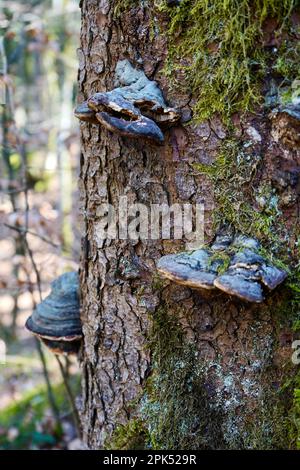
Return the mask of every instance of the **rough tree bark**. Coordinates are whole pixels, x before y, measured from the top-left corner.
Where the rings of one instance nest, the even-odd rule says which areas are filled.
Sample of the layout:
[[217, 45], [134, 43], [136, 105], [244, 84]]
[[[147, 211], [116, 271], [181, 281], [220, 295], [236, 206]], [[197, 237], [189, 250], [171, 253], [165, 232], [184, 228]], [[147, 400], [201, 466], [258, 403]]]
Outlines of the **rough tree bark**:
[[[161, 429], [158, 446], [171, 445], [188, 448], [274, 448], [288, 445], [284, 438], [284, 430], [275, 430], [276, 423], [280, 428], [284, 414], [278, 392], [290, 354], [290, 333], [284, 329], [285, 337], [274, 312], [280, 301], [280, 291], [262, 305], [251, 305], [224, 295], [208, 296], [171, 283], [160, 284], [155, 277], [155, 262], [163, 255], [185, 249], [184, 240], [137, 241], [127, 240], [101, 240], [98, 235], [101, 218], [101, 204], [108, 202], [117, 207], [120, 196], [127, 196], [129, 202], [154, 203], [187, 203], [206, 202], [206, 238], [209, 242], [214, 236], [209, 220], [214, 203], [212, 182], [193, 167], [194, 163], [212, 164], [226, 136], [226, 130], [216, 118], [208, 122], [186, 126], [184, 122], [165, 133], [165, 145], [158, 146], [121, 137], [93, 124], [81, 123], [82, 149], [80, 183], [83, 239], [81, 265], [82, 318], [84, 339], [82, 360], [83, 388], [81, 411], [84, 440], [90, 448], [98, 449], [106, 445], [118, 426], [125, 426], [133, 419], [151, 419], [149, 402], [141, 412], [137, 400], [146, 400], [144, 393], [153, 387], [153, 373], [158, 378], [160, 359], [155, 341], [160, 341], [162, 355], [174, 372], [168, 376], [164, 369], [164, 387], [169, 379], [176, 396], [167, 398], [171, 407], [169, 411], [170, 426], [178, 426], [185, 421], [188, 410], [186, 400], [189, 393], [194, 396], [191, 411], [195, 415], [185, 430], [176, 431], [163, 442]], [[79, 54], [79, 101], [83, 101], [96, 92], [111, 90], [114, 86], [114, 73], [117, 62], [125, 57], [136, 67], [145, 71], [147, 77], [158, 82], [168, 104], [181, 110], [185, 122], [189, 121], [194, 97], [171, 89], [162, 71], [167, 55], [167, 40], [163, 34], [154, 34], [148, 7], [128, 8], [120, 18], [114, 18], [115, 1], [109, 0], [82, 0], [81, 44]], [[249, 139], [249, 132], [257, 130], [252, 144], [256, 152], [264, 154], [264, 164], [254, 185], [295, 159], [296, 155], [274, 140], [270, 122], [261, 112], [241, 121], [236, 117], [236, 133], [241, 140]], [[166, 341], [173, 328], [179, 334], [182, 347], [182, 382], [193, 375], [191, 389], [187, 382], [185, 392], [181, 395], [175, 382], [180, 356], [180, 347], [176, 347], [173, 360], [164, 356], [173, 354]], [[286, 223], [292, 225], [297, 217], [298, 203], [284, 212]], [[158, 18], [163, 29], [167, 18], [162, 14]], [[188, 358], [190, 346], [193, 351]]]

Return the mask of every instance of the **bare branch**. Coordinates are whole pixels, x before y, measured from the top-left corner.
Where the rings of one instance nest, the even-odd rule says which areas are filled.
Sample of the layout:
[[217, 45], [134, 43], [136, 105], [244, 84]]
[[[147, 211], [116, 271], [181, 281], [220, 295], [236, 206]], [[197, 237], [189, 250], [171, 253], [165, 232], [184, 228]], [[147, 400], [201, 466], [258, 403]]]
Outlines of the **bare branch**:
[[44, 242], [56, 248], [58, 248], [61, 246], [53, 242], [49, 239], [28, 229], [25, 228], [27, 227], [18, 227], [13, 225], [7, 224], [9, 223], [4, 223], [3, 225], [19, 233], [24, 234], [24, 235], [29, 234], [38, 238]]

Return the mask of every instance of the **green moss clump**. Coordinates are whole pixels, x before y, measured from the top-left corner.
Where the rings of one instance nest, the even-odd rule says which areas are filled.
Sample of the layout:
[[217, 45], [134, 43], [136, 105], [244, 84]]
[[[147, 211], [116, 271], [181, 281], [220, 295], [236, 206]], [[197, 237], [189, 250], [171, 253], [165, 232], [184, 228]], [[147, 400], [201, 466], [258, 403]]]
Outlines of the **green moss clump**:
[[289, 437], [290, 448], [300, 450], [300, 372], [298, 372], [294, 377], [290, 379], [284, 384], [283, 389], [284, 393], [288, 391], [289, 395], [291, 390], [293, 390], [292, 403], [291, 402], [288, 418], [289, 425], [288, 429], [289, 433], [288, 437]]
[[288, 408], [290, 401], [290, 395], [288, 390], [270, 390], [270, 389], [262, 394], [260, 401], [260, 407], [246, 425], [245, 433], [244, 446], [246, 449], [259, 450], [283, 450], [289, 448], [290, 439], [289, 438], [289, 424], [287, 416], [288, 412]]
[[[207, 0], [183, 0], [177, 8], [168, 8], [163, 0], [160, 5], [161, 9], [168, 12], [170, 16], [170, 21], [168, 30], [169, 44], [169, 53], [165, 70], [171, 80], [177, 70], [184, 71], [190, 89], [197, 101], [194, 107], [195, 119], [200, 121], [212, 117], [213, 113], [218, 113], [225, 119], [237, 111], [248, 112], [260, 99], [260, 80], [264, 77], [270, 61], [270, 53], [263, 46], [262, 38], [264, 21], [268, 18], [276, 18], [278, 22], [277, 29], [280, 33], [287, 24], [292, 10], [298, 2], [293, 0], [216, 0], [212, 2]], [[295, 70], [291, 67], [284, 71], [281, 64], [285, 59], [285, 54], [279, 54], [276, 63], [276, 71], [293, 74]], [[285, 78], [295, 79], [290, 76]]]
[[139, 2], [139, 0], [115, 0], [114, 5], [113, 15], [115, 19], [119, 18], [123, 13], [133, 7], [138, 6]]
[[[149, 432], [149, 446], [154, 450], [167, 449], [180, 449], [184, 450], [236, 448], [251, 449], [272, 449], [287, 448], [287, 427], [286, 410], [282, 408], [280, 403], [286, 403], [286, 399], [279, 401], [278, 390], [271, 390], [267, 397], [265, 393], [261, 398], [261, 406], [253, 416], [249, 414], [242, 418], [236, 415], [235, 406], [234, 411], [229, 408], [224, 411], [223, 398], [215, 394], [214, 386], [209, 380], [209, 364], [201, 361], [194, 345], [185, 338], [177, 316], [173, 309], [169, 314], [166, 306], [158, 311], [154, 316], [150, 345], [153, 352], [153, 365], [152, 373], [148, 380], [144, 395], [140, 401], [139, 412]], [[221, 373], [222, 368], [218, 369], [216, 360], [213, 364]], [[220, 380], [226, 380], [226, 376], [219, 375]]]
[[[287, 288], [289, 289], [289, 303], [287, 311], [290, 311], [289, 316], [293, 321], [293, 328], [292, 326], [294, 332], [300, 332], [300, 267], [299, 265], [290, 272], [287, 284]], [[299, 383], [300, 385], [300, 378]]]
[[142, 450], [147, 448], [149, 440], [149, 436], [146, 428], [144, 424], [141, 420], [137, 419], [132, 419], [125, 425], [119, 425], [115, 430], [112, 435], [106, 441], [104, 445], [104, 450]]
[[[282, 99], [290, 100], [290, 96], [295, 92], [293, 81], [300, 76], [298, 56], [300, 46], [294, 39], [299, 31], [294, 30], [289, 20], [293, 9], [299, 6], [299, 0], [182, 0], [178, 6], [169, 8], [165, 0], [147, 1], [151, 15], [155, 17], [157, 10], [167, 13], [169, 20], [167, 33], [168, 37], [168, 55], [164, 70], [173, 89], [177, 86], [182, 91], [184, 74], [187, 89], [194, 99], [194, 120], [201, 121], [210, 118], [217, 112], [227, 123], [234, 112], [247, 112], [262, 100], [262, 81], [268, 74], [282, 81], [279, 93]], [[193, 345], [187, 344], [173, 310], [170, 317], [165, 306], [154, 315], [150, 346], [153, 353], [153, 371], [141, 404], [142, 417], [148, 428], [151, 446], [155, 449], [166, 448], [178, 449], [221, 448], [223, 444], [218, 425], [222, 419], [207, 409], [208, 398], [206, 392], [205, 374]], [[251, 151], [250, 147], [235, 140], [227, 140], [222, 146], [220, 153], [212, 165], [195, 164], [194, 168], [212, 180], [216, 205], [214, 213], [214, 228], [231, 225], [241, 233], [258, 238], [266, 248], [266, 252], [273, 262], [279, 263], [275, 256], [289, 264], [290, 260], [289, 242], [294, 234], [289, 234], [282, 223], [276, 191], [269, 184], [263, 183], [254, 192], [258, 185], [256, 177], [264, 157]], [[300, 273], [293, 271], [289, 276], [280, 309], [283, 317], [288, 317], [289, 327], [294, 320], [294, 330], [300, 329], [299, 311], [300, 297]], [[270, 414], [274, 411], [274, 425], [282, 415], [281, 409], [273, 411], [273, 399], [266, 397], [267, 406], [262, 406], [262, 424], [258, 429], [255, 421], [249, 433], [249, 447], [260, 448], [271, 421]], [[277, 50], [264, 46], [264, 23], [269, 18], [277, 19], [276, 34], [279, 38]], [[293, 440], [299, 442], [300, 384], [290, 386], [289, 391], [295, 389], [293, 412], [293, 418], [296, 429]], [[139, 5], [137, 0], [117, 1], [123, 10]], [[216, 442], [208, 442], [211, 435], [216, 436]]]
[[229, 254], [225, 252], [221, 252], [219, 251], [211, 256], [209, 260], [209, 266], [211, 266], [215, 261], [220, 263], [217, 269], [218, 274], [220, 275], [226, 272], [229, 267], [231, 259]]

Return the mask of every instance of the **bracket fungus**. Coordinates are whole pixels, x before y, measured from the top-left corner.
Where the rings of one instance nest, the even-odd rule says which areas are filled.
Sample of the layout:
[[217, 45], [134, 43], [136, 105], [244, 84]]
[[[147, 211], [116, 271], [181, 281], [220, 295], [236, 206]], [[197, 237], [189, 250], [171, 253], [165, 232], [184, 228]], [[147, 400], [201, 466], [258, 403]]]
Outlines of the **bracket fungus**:
[[88, 107], [87, 102], [83, 102], [83, 103], [77, 105], [74, 112], [75, 117], [83, 121], [88, 122], [95, 124], [99, 123], [96, 117], [95, 112]]
[[51, 292], [36, 308], [26, 322], [26, 328], [39, 338], [50, 350], [56, 354], [76, 354], [79, 349], [82, 337], [82, 332], [80, 318], [80, 309], [78, 292], [79, 288], [79, 281], [77, 272], [69, 272], [60, 276], [51, 283]]
[[217, 272], [209, 264], [210, 257], [209, 252], [203, 249], [199, 249], [192, 252], [184, 252], [177, 254], [163, 256], [158, 262], [157, 266], [158, 272], [167, 278], [179, 284], [194, 288], [200, 288], [209, 290], [214, 288], [214, 281], [217, 275]]
[[76, 117], [83, 121], [100, 124], [110, 131], [115, 132], [123, 136], [145, 139], [157, 143], [162, 143], [164, 140], [163, 130], [176, 123], [180, 118], [180, 114], [176, 109], [168, 107], [165, 102], [161, 91], [156, 82], [148, 79], [143, 71], [134, 68], [128, 60], [123, 60], [118, 62], [115, 72], [117, 87], [110, 91], [106, 92], [96, 93], [90, 97], [87, 101], [77, 106], [74, 113]]
[[215, 241], [210, 248], [163, 256], [157, 263], [158, 272], [164, 277], [173, 281], [191, 288], [211, 290], [218, 289], [228, 294], [249, 302], [260, 303], [265, 300], [265, 291], [271, 291], [284, 281], [287, 276], [285, 271], [272, 265], [262, 256], [257, 252], [259, 245], [255, 239], [239, 236], [230, 241], [226, 236], [223, 246], [219, 241]]

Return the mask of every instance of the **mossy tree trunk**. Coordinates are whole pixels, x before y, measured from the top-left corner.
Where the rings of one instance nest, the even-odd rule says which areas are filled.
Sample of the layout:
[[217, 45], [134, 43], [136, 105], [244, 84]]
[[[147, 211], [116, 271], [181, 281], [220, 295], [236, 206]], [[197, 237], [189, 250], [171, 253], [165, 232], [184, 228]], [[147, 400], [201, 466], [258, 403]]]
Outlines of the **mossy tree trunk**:
[[[231, 180], [225, 181], [229, 193], [233, 194], [238, 188], [238, 198], [245, 197], [254, 214], [260, 213], [268, 226], [268, 213], [263, 212], [254, 196], [268, 197], [260, 192], [278, 178], [280, 174], [299, 162], [299, 153], [276, 140], [268, 114], [258, 105], [255, 113], [242, 117], [235, 113], [233, 130], [223, 125], [217, 116], [200, 123], [191, 121], [193, 107], [198, 97], [182, 85], [182, 89], [171, 86], [163, 70], [168, 54], [168, 41], [165, 33], [169, 15], [152, 8], [152, 2], [133, 2], [118, 16], [116, 8], [121, 3], [111, 0], [83, 0], [81, 42], [79, 53], [79, 100], [83, 101], [96, 92], [111, 90], [114, 86], [114, 73], [117, 62], [125, 58], [144, 71], [149, 79], [157, 81], [168, 104], [181, 110], [182, 123], [166, 132], [164, 145], [156, 146], [143, 141], [122, 138], [94, 124], [81, 123], [82, 151], [80, 180], [82, 227], [81, 285], [84, 340], [82, 361], [83, 389], [81, 416], [85, 442], [92, 448], [141, 446], [141, 440], [150, 441], [153, 447], [180, 449], [231, 448], [268, 448], [289, 447], [285, 425], [286, 411], [280, 391], [290, 365], [290, 325], [282, 321], [280, 312], [288, 294], [282, 288], [260, 305], [251, 305], [225, 295], [212, 296], [170, 283], [158, 281], [155, 271], [155, 263], [163, 254], [185, 250], [185, 240], [101, 240], [99, 234], [102, 218], [101, 205], [108, 202], [117, 208], [120, 197], [127, 196], [129, 202], [146, 204], [205, 203], [206, 241], [212, 241], [217, 229], [211, 222], [214, 212], [224, 224], [242, 230], [242, 222], [233, 223], [223, 212], [215, 185], [221, 183], [198, 169], [216, 163], [224, 147], [230, 155], [232, 138], [246, 153], [245, 181], [236, 179], [239, 167]], [[296, 195], [292, 204], [281, 207], [280, 223], [292, 228], [298, 223], [298, 200]], [[253, 228], [249, 223], [246, 232], [268, 242], [268, 231], [259, 223]], [[288, 191], [285, 182], [279, 191]], [[235, 201], [240, 206], [243, 212], [243, 200]], [[245, 187], [250, 191], [240, 192]]]

